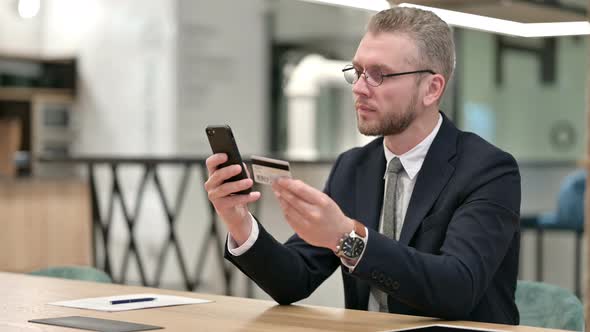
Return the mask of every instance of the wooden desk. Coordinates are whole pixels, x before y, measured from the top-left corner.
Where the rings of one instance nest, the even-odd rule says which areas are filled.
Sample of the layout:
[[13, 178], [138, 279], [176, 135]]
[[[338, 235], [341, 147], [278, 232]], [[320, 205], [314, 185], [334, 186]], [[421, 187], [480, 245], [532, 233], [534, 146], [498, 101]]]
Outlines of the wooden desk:
[[[0, 273], [0, 331], [75, 331], [71, 329], [28, 323], [29, 319], [75, 315], [128, 321], [163, 326], [168, 331], [282, 331], [290, 332], [297, 331], [311, 332], [318, 331], [380, 331], [388, 329], [407, 327], [437, 321], [430, 318], [389, 314], [303, 305], [280, 306], [270, 301], [154, 289], [139, 287], [103, 284], [29, 276], [20, 274]], [[216, 301], [212, 303], [158, 308], [111, 313], [76, 309], [46, 305], [49, 302], [87, 297], [107, 296], [150, 292], [208, 299]], [[463, 322], [457, 324], [514, 331], [529, 332], [550, 330], [527, 327]]]

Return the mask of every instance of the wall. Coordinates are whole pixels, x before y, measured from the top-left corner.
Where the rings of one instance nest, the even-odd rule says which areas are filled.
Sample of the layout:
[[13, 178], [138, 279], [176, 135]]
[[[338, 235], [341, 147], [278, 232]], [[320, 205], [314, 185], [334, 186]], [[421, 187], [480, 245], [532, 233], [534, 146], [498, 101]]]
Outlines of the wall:
[[266, 6], [264, 0], [246, 1], [225, 0], [205, 2], [201, 1], [179, 0], [178, 4], [177, 17], [177, 87], [176, 152], [183, 154], [210, 154], [210, 149], [204, 134], [204, 128], [209, 124], [230, 124], [239, 143], [241, 152], [245, 155], [264, 152], [267, 148], [268, 104], [267, 106], [269, 46], [269, 42], [266, 30]]
[[172, 152], [174, 146], [173, 127], [175, 112], [175, 71], [175, 39], [174, 2], [160, 0], [138, 1], [88, 1], [83, 4], [70, 0], [55, 0], [46, 2], [46, 24], [44, 39], [44, 53], [51, 55], [75, 55], [79, 61], [78, 130], [75, 152], [86, 154], [130, 154], [137, 155]]
[[[493, 35], [481, 32], [462, 30], [463, 43], [459, 58], [463, 83], [462, 97], [463, 101], [462, 126], [469, 127], [466, 117], [471, 110], [476, 109], [489, 114], [494, 125], [490, 128], [492, 142], [514, 154], [518, 160], [576, 160], [583, 156], [586, 133], [584, 87], [586, 83], [585, 60], [586, 38], [561, 37], [557, 39], [556, 68], [556, 81], [550, 84], [542, 83], [540, 77], [540, 64], [534, 56], [515, 52], [507, 52], [504, 58], [504, 83], [498, 87], [495, 83], [495, 42]], [[574, 144], [566, 148], [556, 148], [550, 141], [550, 129], [559, 121], [567, 120], [574, 128], [576, 139]], [[540, 39], [528, 40], [521, 38], [514, 41], [518, 43], [539, 43]]]
[[22, 19], [18, 14], [16, 1], [12, 0], [0, 0], [0, 51], [4, 53], [10, 53], [36, 55], [41, 53], [42, 40], [43, 10], [37, 18], [29, 19]]
[[[263, 1], [245, 3], [227, 0], [211, 3], [178, 0], [174, 1], [157, 0], [137, 1], [94, 0], [81, 4], [72, 0], [52, 0], [44, 3], [43, 32], [42, 52], [46, 55], [76, 55], [80, 62], [81, 95], [79, 109], [81, 109], [80, 133], [76, 151], [86, 153], [131, 154], [163, 154], [178, 153], [196, 155], [209, 154], [209, 148], [202, 130], [208, 123], [225, 122], [232, 124], [236, 133], [242, 133], [244, 149], [258, 152], [265, 149], [266, 82], [265, 66], [267, 58]], [[229, 90], [235, 98], [224, 98]], [[240, 120], [248, 118], [254, 121], [247, 124]], [[263, 135], [246, 135], [249, 130]], [[225, 15], [226, 21], [218, 20]]]

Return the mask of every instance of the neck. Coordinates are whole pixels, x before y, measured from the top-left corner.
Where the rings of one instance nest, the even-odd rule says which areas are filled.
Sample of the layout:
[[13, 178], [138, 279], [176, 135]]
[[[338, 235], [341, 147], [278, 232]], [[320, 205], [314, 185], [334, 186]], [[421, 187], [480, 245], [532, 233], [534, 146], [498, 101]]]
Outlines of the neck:
[[384, 136], [385, 146], [396, 155], [399, 156], [409, 151], [421, 142], [434, 130], [439, 118], [439, 113], [437, 109], [436, 111], [429, 111], [425, 112], [415, 119], [409, 127], [401, 133], [393, 135]]

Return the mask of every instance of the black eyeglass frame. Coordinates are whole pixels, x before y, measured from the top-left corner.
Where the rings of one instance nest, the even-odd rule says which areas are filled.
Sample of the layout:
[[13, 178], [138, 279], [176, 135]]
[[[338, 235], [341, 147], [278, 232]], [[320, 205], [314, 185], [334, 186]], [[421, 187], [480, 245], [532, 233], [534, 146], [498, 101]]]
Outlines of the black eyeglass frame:
[[374, 87], [380, 86], [383, 82], [384, 78], [391, 77], [401, 76], [405, 75], [421, 73], [428, 73], [434, 75], [437, 73], [430, 69], [425, 69], [398, 73], [394, 73], [386, 74], [380, 73], [381, 81], [376, 85], [370, 84], [364, 71], [358, 74], [353, 82], [349, 82], [346, 78], [346, 72], [350, 70], [354, 70], [358, 73], [357, 69], [353, 65], [349, 65], [342, 69], [342, 71], [346, 82], [350, 84], [355, 84], [359, 80], [361, 75], [365, 75], [365, 79], [368, 84]]

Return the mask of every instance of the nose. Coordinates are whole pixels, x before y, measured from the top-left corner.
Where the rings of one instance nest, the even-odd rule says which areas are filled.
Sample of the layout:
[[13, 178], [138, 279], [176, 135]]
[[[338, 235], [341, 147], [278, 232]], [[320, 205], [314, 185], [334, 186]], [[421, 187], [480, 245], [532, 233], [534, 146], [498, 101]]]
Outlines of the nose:
[[370, 95], [371, 91], [367, 82], [366, 78], [363, 73], [359, 78], [352, 86], [352, 90], [353, 94], [358, 95], [366, 96]]

